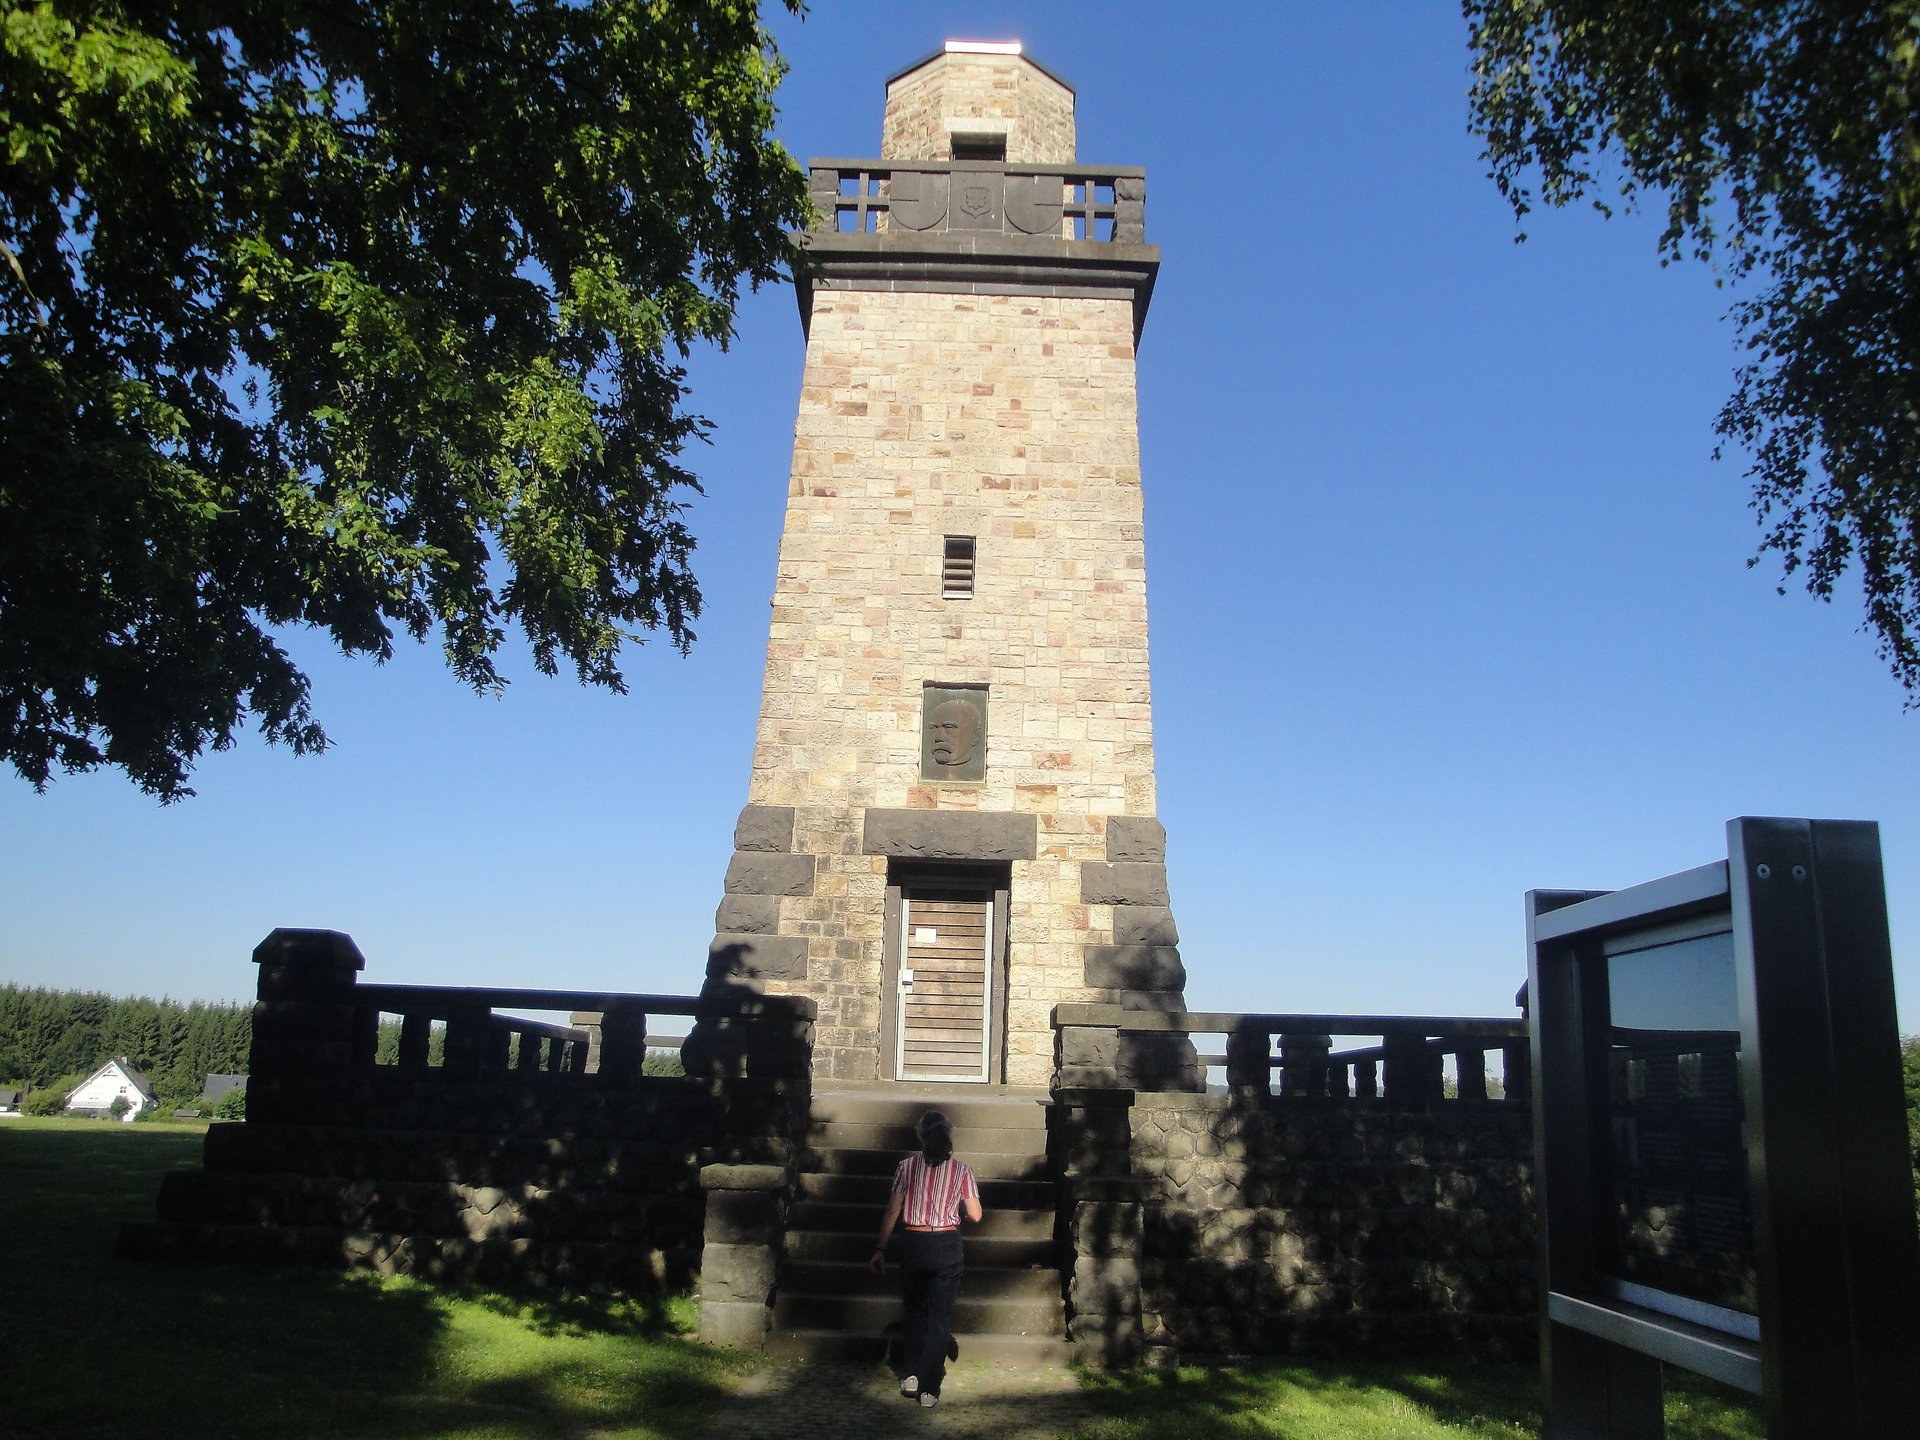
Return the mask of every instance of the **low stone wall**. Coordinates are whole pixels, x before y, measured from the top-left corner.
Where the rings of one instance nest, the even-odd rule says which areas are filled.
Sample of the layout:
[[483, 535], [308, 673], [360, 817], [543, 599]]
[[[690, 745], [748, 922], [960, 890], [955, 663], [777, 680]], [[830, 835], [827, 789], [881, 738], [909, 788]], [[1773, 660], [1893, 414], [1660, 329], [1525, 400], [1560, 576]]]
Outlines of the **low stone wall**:
[[[123, 1229], [122, 1254], [187, 1253], [214, 1258], [310, 1263], [515, 1287], [644, 1294], [687, 1290], [699, 1273], [709, 1209], [701, 1172], [768, 1175], [778, 1196], [803, 1136], [810, 1086], [811, 1003], [741, 995], [694, 999], [360, 986], [361, 956], [348, 937], [331, 932], [275, 931], [255, 952], [261, 967], [246, 1122], [210, 1128], [202, 1170], [168, 1175], [158, 1200], [159, 1221]], [[645, 1076], [645, 1011], [696, 1015], [696, 1031], [680, 1049], [685, 1076]], [[402, 1013], [401, 1064], [375, 1063], [377, 1013]], [[592, 1032], [494, 1015], [502, 1005], [573, 1012]], [[726, 1299], [742, 1304], [758, 1266], [723, 1265]], [[429, 1024], [446, 1015], [445, 1064], [428, 1065]], [[778, 1248], [776, 1227], [753, 1232], [763, 1250]], [[521, 1037], [513, 1065], [509, 1036]]]
[[1090, 1091], [1061, 1092], [1056, 1112], [1063, 1172], [1063, 1227], [1072, 1247], [1071, 1334], [1081, 1359], [1105, 1365], [1218, 1355], [1336, 1353], [1346, 1357], [1407, 1355], [1446, 1349], [1491, 1357], [1526, 1356], [1537, 1342], [1530, 1122], [1524, 1103], [1456, 1101], [1421, 1110], [1392, 1109], [1384, 1103]]
[[771, 1096], [760, 1126], [727, 1125], [716, 1097], [691, 1079], [649, 1077], [604, 1090], [590, 1076], [505, 1086], [447, 1081], [428, 1075], [375, 1072], [340, 1080], [260, 1082], [248, 1105], [265, 1117], [209, 1129], [203, 1170], [169, 1175], [157, 1203], [161, 1226], [129, 1233], [127, 1249], [185, 1248], [214, 1257], [290, 1261], [545, 1288], [643, 1293], [686, 1289], [699, 1269], [705, 1207], [699, 1167], [713, 1160], [783, 1162], [791, 1147], [777, 1097]]

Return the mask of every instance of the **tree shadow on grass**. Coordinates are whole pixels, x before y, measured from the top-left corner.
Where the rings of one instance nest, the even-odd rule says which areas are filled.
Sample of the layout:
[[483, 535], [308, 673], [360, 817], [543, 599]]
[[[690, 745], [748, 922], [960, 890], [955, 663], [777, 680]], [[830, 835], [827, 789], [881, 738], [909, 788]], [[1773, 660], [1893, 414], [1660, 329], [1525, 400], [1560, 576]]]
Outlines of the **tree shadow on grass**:
[[1313, 1440], [1336, 1434], [1347, 1440], [1414, 1440], [1418, 1437], [1482, 1437], [1486, 1440], [1517, 1440], [1540, 1433], [1532, 1392], [1533, 1372], [1516, 1366], [1462, 1365], [1458, 1369], [1378, 1364], [1250, 1362], [1216, 1369], [1192, 1368], [1133, 1376], [1088, 1376], [1086, 1385], [1103, 1417], [1078, 1433], [1082, 1440], [1158, 1440], [1162, 1437], [1203, 1436], [1211, 1440]]
[[[1538, 1373], [1533, 1367], [1511, 1364], [1252, 1362], [1228, 1367], [1130, 1375], [1089, 1374], [1084, 1382], [1102, 1418], [1076, 1432], [1076, 1440], [1158, 1440], [1189, 1436], [1220, 1440], [1313, 1440], [1336, 1435], [1345, 1440], [1397, 1440], [1469, 1436], [1508, 1440], [1539, 1436]], [[1757, 1440], [1763, 1433], [1757, 1409], [1750, 1398], [1683, 1372], [1668, 1371], [1666, 1415], [1668, 1440]]]
[[500, 1316], [514, 1320], [545, 1336], [619, 1335], [650, 1339], [689, 1338], [697, 1331], [698, 1304], [688, 1296], [672, 1295], [610, 1297], [485, 1289], [465, 1285], [441, 1287], [448, 1293], [470, 1301]]

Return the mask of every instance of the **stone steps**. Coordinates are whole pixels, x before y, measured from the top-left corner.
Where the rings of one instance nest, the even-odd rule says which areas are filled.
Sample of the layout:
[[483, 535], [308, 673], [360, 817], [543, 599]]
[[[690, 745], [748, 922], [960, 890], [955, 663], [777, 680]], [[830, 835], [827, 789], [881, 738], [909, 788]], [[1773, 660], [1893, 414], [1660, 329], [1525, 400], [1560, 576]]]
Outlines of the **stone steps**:
[[915, 1086], [908, 1101], [883, 1091], [832, 1088], [816, 1085], [812, 1095], [811, 1115], [814, 1123], [883, 1125], [904, 1128], [910, 1138], [908, 1148], [918, 1148], [911, 1138], [914, 1124], [927, 1109], [939, 1108], [954, 1123], [957, 1141], [962, 1132], [973, 1128], [1045, 1131], [1049, 1096], [1039, 1089], [1004, 1092], [984, 1091], [980, 1086], [959, 1086], [948, 1089]]
[[[860, 1333], [880, 1334], [901, 1319], [901, 1302], [896, 1289], [884, 1294], [808, 1293], [782, 1292], [774, 1311], [774, 1328], [837, 1328]], [[1060, 1303], [1057, 1291], [1043, 1298], [1021, 1297], [1004, 1298], [976, 1297], [970, 1293], [970, 1283], [981, 1277], [968, 1275], [953, 1309], [952, 1324], [955, 1334], [1053, 1335], [1062, 1328]]]
[[[766, 1352], [775, 1359], [826, 1364], [881, 1364], [887, 1359], [892, 1337], [886, 1334], [856, 1334], [841, 1330], [793, 1329], [776, 1329], [767, 1337]], [[1073, 1348], [1064, 1338], [1023, 1335], [971, 1334], [956, 1335], [957, 1361], [1015, 1368], [1062, 1368], [1073, 1360]]]
[[[970, 1273], [983, 1266], [1029, 1269], [1038, 1267], [1053, 1276], [1056, 1252], [1050, 1216], [1045, 1232], [1028, 1237], [986, 1235], [986, 1225], [969, 1227], [963, 1243]], [[864, 1265], [872, 1251], [873, 1231], [868, 1210], [861, 1208], [859, 1228], [788, 1230], [785, 1252], [791, 1262], [842, 1263]], [[1003, 1212], [1007, 1217], [1025, 1219], [1023, 1212]]]
[[[866, 1175], [837, 1173], [804, 1172], [799, 1176], [798, 1192], [803, 1199], [870, 1205], [876, 1213], [884, 1207], [891, 1190], [891, 1166], [887, 1174]], [[987, 1209], [1053, 1210], [1054, 1186], [1050, 1180], [998, 1180], [980, 1176], [979, 1183], [981, 1203]], [[896, 1164], [905, 1155], [895, 1155]]]
[[[814, 1147], [802, 1161], [804, 1169], [814, 1174], [878, 1177], [890, 1183], [898, 1162], [916, 1146], [889, 1149]], [[956, 1139], [956, 1150], [974, 1170], [983, 1187], [992, 1180], [1029, 1180], [1049, 1183], [1045, 1157], [1026, 1153], [986, 1153], [961, 1146]]]
[[[884, 1205], [884, 1191], [880, 1199], [851, 1202], [802, 1199], [793, 1206], [788, 1227], [790, 1240], [794, 1233], [852, 1233], [866, 1238], [870, 1250]], [[981, 1223], [966, 1227], [967, 1240], [986, 1238], [1052, 1243], [1056, 1220], [1051, 1210], [987, 1210]]]
[[[831, 1145], [893, 1152], [896, 1156], [918, 1150], [919, 1142], [912, 1123], [884, 1124], [816, 1120], [810, 1129], [809, 1142], [817, 1145], [821, 1137], [831, 1131]], [[978, 1125], [963, 1126], [955, 1122], [955, 1150], [971, 1163], [986, 1155], [1019, 1155], [1039, 1153], [1045, 1145], [1035, 1143], [1035, 1127], [1025, 1125], [1009, 1127]]]
[[877, 1277], [866, 1267], [898, 1162], [919, 1147], [913, 1124], [925, 1109], [938, 1107], [955, 1122], [956, 1152], [977, 1172], [985, 1214], [982, 1224], [964, 1227], [967, 1269], [952, 1321], [960, 1359], [1005, 1365], [1056, 1366], [1069, 1361], [1055, 1239], [1055, 1193], [1047, 1162], [1047, 1098], [1038, 1091], [984, 1092], [979, 1087], [915, 1088], [912, 1093], [821, 1087], [814, 1094], [807, 1144], [787, 1229], [787, 1255], [779, 1270], [768, 1352], [781, 1359], [874, 1363], [884, 1357], [901, 1321], [898, 1266]]
[[[783, 1286], [800, 1293], [851, 1296], [879, 1296], [897, 1301], [899, 1290], [898, 1267], [890, 1263], [886, 1274], [876, 1274], [866, 1265], [866, 1255], [854, 1260], [801, 1260], [789, 1255], [782, 1273]], [[1059, 1272], [1051, 1266], [996, 1265], [977, 1255], [971, 1241], [966, 1243], [965, 1293], [973, 1298], [992, 1300], [1058, 1300]]]

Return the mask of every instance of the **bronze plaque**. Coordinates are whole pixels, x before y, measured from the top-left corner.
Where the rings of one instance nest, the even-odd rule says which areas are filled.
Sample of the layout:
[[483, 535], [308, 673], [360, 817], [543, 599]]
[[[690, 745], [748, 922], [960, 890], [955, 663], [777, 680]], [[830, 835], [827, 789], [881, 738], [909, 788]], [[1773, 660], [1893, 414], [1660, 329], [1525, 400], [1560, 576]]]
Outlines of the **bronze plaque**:
[[984, 779], [987, 742], [987, 692], [985, 687], [945, 687], [928, 685], [923, 688], [922, 773], [924, 779], [951, 781], [978, 781]]

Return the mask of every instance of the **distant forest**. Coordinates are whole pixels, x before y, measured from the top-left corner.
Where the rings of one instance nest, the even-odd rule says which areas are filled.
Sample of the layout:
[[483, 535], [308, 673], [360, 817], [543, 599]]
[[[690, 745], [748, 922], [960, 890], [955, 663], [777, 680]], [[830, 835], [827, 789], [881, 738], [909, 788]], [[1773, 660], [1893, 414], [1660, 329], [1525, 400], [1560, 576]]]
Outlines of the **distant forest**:
[[119, 998], [95, 992], [72, 992], [8, 985], [0, 986], [0, 1084], [49, 1087], [66, 1080], [75, 1083], [111, 1059], [124, 1056], [149, 1078], [163, 1107], [189, 1104], [202, 1092], [208, 1073], [244, 1074], [248, 1068], [251, 1039], [251, 1004], [183, 1003], [169, 999]]

